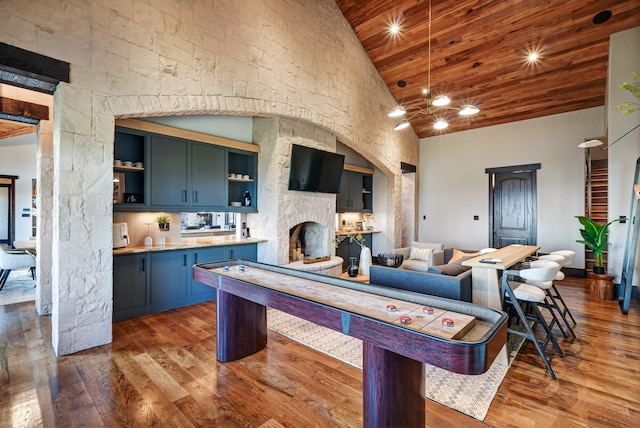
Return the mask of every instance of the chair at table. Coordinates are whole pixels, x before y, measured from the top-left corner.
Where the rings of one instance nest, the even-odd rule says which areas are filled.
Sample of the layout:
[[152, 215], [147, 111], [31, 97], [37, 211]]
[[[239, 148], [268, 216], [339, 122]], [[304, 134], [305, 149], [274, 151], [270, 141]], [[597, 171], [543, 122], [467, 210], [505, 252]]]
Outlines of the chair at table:
[[33, 255], [23, 250], [8, 250], [0, 246], [0, 291], [2, 290], [6, 282], [11, 271], [17, 269], [24, 269], [26, 268], [30, 270], [33, 278], [35, 278], [35, 272], [36, 260]]
[[[562, 358], [563, 354], [551, 330], [553, 323], [557, 323], [557, 319], [551, 310], [553, 321], [550, 327], [540, 310], [539, 305], [545, 306], [546, 293], [538, 287], [521, 282], [527, 280], [543, 282], [552, 280], [561, 266], [554, 262], [547, 262], [545, 266], [519, 270], [507, 270], [503, 272], [501, 290], [503, 310], [511, 315], [508, 328], [508, 332], [532, 341], [552, 378], [557, 379], [545, 354], [546, 345], [551, 342], [558, 355]], [[541, 325], [547, 335], [542, 340], [538, 340], [533, 331], [533, 327], [530, 323]], [[522, 327], [525, 331], [520, 330], [516, 328], [516, 323]]]

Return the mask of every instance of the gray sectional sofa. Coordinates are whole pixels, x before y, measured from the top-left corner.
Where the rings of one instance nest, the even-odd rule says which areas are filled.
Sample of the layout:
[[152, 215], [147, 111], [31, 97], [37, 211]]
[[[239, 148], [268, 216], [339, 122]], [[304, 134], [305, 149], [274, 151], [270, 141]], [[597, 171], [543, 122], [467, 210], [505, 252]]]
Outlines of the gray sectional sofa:
[[[450, 265], [431, 266], [431, 272], [424, 272], [378, 266], [371, 266], [370, 271], [370, 284], [374, 284], [441, 297], [468, 302], [472, 302], [472, 284], [471, 269], [465, 269], [457, 261]], [[447, 260], [451, 258], [452, 250], [450, 250]], [[446, 273], [442, 271], [448, 269]], [[445, 258], [447, 250], [445, 250]]]

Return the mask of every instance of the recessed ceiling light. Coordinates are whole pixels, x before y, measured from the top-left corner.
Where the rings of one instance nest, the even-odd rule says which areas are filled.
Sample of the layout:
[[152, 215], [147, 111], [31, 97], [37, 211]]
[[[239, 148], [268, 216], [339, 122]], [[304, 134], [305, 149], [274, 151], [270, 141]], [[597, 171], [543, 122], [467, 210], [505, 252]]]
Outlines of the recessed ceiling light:
[[539, 61], [540, 57], [540, 53], [536, 51], [529, 51], [527, 54], [527, 62], [530, 63], [535, 63]]
[[400, 26], [399, 22], [394, 22], [390, 25], [389, 30], [390, 34], [393, 36], [397, 36], [400, 32]]
[[609, 10], [605, 10], [598, 13], [593, 17], [592, 22], [597, 25], [602, 24], [606, 22], [611, 18], [612, 14], [613, 13]]

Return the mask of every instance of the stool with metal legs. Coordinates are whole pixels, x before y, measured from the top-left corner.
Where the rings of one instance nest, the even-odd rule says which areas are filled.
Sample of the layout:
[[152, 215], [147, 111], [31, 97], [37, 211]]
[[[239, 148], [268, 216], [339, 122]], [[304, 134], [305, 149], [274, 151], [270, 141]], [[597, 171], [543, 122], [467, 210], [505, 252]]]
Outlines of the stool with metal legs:
[[[578, 325], [576, 321], [563, 298], [562, 297], [555, 283], [555, 281], [559, 281], [565, 279], [565, 274], [559, 270], [554, 282], [548, 292], [551, 297], [557, 302], [557, 309], [561, 317], [567, 326], [571, 331], [572, 335], [575, 337], [573, 330], [567, 318], [568, 315], [574, 325]], [[548, 255], [540, 256], [537, 260], [550, 260], [555, 261], [563, 266], [566, 266], [573, 262], [575, 252], [568, 250], [564, 250], [560, 251], [555, 251]]]
[[[561, 358], [563, 354], [550, 328], [538, 306], [540, 304], [544, 305], [546, 294], [538, 287], [521, 282], [522, 280], [543, 281], [548, 281], [554, 278], [559, 265], [550, 262], [549, 266], [519, 270], [507, 270], [503, 272], [501, 290], [503, 310], [511, 314], [515, 313], [517, 317], [516, 321], [520, 321], [525, 331], [517, 330], [511, 321], [507, 332], [526, 338], [533, 342], [539, 354], [553, 379], [556, 377], [546, 356], [544, 350], [549, 341]], [[541, 325], [546, 333], [545, 338], [541, 341], [535, 336], [530, 322]], [[552, 312], [553, 317], [557, 321]]]
[[[554, 293], [551, 291], [554, 284], [553, 280], [543, 281], [525, 280], [526, 283], [537, 287], [544, 291], [545, 295], [545, 301], [542, 305], [548, 309], [552, 313], [553, 319], [550, 325], [551, 329], [556, 324], [565, 338], [569, 338], [571, 336], [576, 337], [571, 325], [564, 316], [563, 311], [559, 303], [560, 301], [556, 299]], [[537, 268], [544, 267], [551, 263], [557, 264], [559, 269], [561, 261], [556, 262], [549, 259], [537, 260], [530, 262], [530, 268]], [[563, 323], [559, 322], [562, 318]]]

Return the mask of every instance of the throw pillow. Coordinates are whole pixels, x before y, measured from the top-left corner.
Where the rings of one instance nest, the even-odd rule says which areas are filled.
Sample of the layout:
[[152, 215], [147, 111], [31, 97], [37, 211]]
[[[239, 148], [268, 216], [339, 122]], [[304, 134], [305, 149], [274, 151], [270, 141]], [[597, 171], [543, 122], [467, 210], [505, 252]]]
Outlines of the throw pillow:
[[411, 246], [410, 255], [409, 259], [411, 259], [429, 262], [431, 258], [431, 254], [433, 250], [430, 248], [419, 248]]
[[471, 268], [467, 266], [463, 266], [457, 263], [452, 264], [447, 264], [435, 266], [429, 268], [428, 272], [452, 276], [456, 276], [470, 269]]
[[477, 256], [481, 254], [478, 252], [470, 253], [466, 253], [460, 250], [454, 248], [453, 253], [453, 254], [451, 258], [448, 263], [452, 263], [457, 261], [464, 257]]

